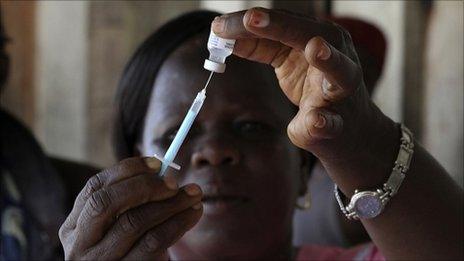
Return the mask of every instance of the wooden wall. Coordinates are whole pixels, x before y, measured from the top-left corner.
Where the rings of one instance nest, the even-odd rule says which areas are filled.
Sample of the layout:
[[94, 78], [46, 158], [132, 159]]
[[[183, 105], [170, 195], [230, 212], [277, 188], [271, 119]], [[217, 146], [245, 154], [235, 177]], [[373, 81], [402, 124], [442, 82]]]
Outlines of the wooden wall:
[[24, 122], [29, 127], [34, 128], [35, 106], [35, 84], [34, 80], [35, 72], [35, 28], [34, 23], [36, 6], [34, 2], [23, 2], [1, 1], [1, 18], [3, 21], [5, 31], [11, 40], [7, 46], [7, 51], [10, 57], [10, 73], [8, 82], [0, 97], [2, 105]]

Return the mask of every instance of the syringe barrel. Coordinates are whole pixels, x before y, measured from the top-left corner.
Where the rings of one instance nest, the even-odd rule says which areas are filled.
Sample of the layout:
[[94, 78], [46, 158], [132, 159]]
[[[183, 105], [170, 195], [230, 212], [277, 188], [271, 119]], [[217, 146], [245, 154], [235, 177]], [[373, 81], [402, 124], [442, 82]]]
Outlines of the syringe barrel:
[[[198, 93], [189, 110], [194, 112], [197, 114], [198, 114], [202, 106], [204, 101], [206, 98], [206, 92], [204, 88], [203, 90]], [[196, 115], [195, 116], [196, 118]]]
[[176, 134], [165, 155], [161, 167], [160, 176], [164, 176], [169, 166], [174, 160], [189, 131], [194, 122], [194, 121], [200, 110], [206, 97], [204, 90], [197, 94], [197, 96], [192, 104]]

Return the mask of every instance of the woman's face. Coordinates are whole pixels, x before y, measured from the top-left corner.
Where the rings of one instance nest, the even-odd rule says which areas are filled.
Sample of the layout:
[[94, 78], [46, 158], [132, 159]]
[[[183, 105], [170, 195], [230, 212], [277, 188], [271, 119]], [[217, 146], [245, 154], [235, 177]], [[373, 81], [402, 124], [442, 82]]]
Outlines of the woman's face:
[[[289, 243], [293, 209], [301, 187], [305, 158], [303, 153], [291, 144], [286, 134], [286, 128], [295, 110], [278, 87], [272, 68], [233, 57], [228, 57], [226, 73], [214, 75], [208, 89], [205, 103], [175, 160], [183, 168], [179, 171], [171, 170], [169, 172], [177, 177], [179, 184], [198, 183], [204, 191], [204, 213], [199, 223], [180, 240], [171, 250], [172, 256], [207, 257], [238, 257], [242, 254], [251, 259], [253, 253], [258, 256]], [[209, 72], [202, 68], [204, 59], [207, 58], [206, 45], [207, 34], [202, 34], [189, 40], [173, 52], [164, 63], [157, 76], [145, 121], [143, 136], [137, 147], [142, 155], [164, 155], [193, 100], [206, 82]]]

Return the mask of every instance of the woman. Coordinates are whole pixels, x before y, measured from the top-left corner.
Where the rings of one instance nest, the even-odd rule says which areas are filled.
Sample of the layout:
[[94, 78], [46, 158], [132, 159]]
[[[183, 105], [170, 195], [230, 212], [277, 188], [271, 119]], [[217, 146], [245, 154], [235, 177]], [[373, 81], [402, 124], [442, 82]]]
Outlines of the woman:
[[[312, 152], [319, 158], [332, 179], [349, 198], [358, 189], [376, 188], [388, 179], [398, 153], [401, 135], [404, 135], [403, 146], [410, 145], [409, 134], [401, 132], [398, 126], [380, 112], [368, 98], [349, 36], [334, 25], [265, 9], [252, 9], [219, 17], [214, 20], [212, 27], [217, 34], [227, 38], [238, 38], [234, 51], [237, 56], [274, 66], [263, 65], [231, 57], [225, 74], [215, 76], [208, 91], [208, 99], [176, 161], [184, 168], [176, 174], [177, 181], [171, 176], [161, 179], [155, 176], [160, 164], [155, 158], [129, 158], [91, 178], [76, 200], [74, 208], [60, 230], [60, 236], [67, 258], [78, 259], [292, 259], [381, 258], [379, 251], [371, 245], [345, 251], [338, 249], [310, 247], [294, 249], [291, 244], [291, 220], [297, 196], [304, 194], [310, 159], [307, 152]], [[213, 14], [195, 13], [180, 18], [164, 26], [142, 44], [127, 66], [118, 91], [118, 111], [116, 131], [117, 155], [121, 159], [131, 156], [164, 153], [192, 100], [208, 75], [200, 66], [205, 56], [205, 42]], [[463, 194], [441, 167], [416, 143], [413, 160], [401, 187], [378, 217], [361, 220], [386, 259], [461, 258], [462, 227], [459, 203]]]

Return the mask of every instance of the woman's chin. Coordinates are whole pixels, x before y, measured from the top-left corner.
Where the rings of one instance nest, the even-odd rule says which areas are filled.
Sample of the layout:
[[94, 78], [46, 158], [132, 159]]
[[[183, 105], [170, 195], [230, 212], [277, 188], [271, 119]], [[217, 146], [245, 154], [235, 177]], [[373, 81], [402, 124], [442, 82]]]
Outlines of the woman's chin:
[[213, 228], [209, 224], [209, 229], [205, 227], [198, 227], [202, 224], [196, 224], [198, 225], [185, 234], [171, 249], [171, 251], [180, 253], [184, 252], [183, 250], [188, 249], [188, 255], [191, 259], [194, 252], [199, 259], [215, 259], [234, 260], [247, 258], [254, 254], [255, 246], [245, 237], [243, 237], [243, 230], [238, 228], [234, 229], [229, 229], [223, 228], [219, 229]]
[[262, 235], [264, 232], [259, 230], [264, 226], [260, 226], [253, 222], [249, 222], [242, 214], [241, 218], [235, 215], [224, 215], [223, 218], [218, 218], [223, 215], [215, 214], [213, 215], [203, 215], [197, 225], [185, 234], [179, 242], [184, 245], [188, 245], [191, 250], [195, 249], [194, 252], [203, 253], [215, 253], [215, 249], [219, 252], [234, 253], [237, 251], [243, 251], [255, 245], [258, 235]]

